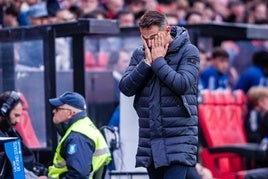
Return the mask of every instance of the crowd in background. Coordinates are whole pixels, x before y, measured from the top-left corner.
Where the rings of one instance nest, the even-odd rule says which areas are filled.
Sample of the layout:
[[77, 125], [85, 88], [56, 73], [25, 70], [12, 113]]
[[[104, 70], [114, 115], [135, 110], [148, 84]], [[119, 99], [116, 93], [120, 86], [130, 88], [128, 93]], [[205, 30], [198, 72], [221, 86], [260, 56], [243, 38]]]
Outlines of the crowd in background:
[[82, 18], [96, 18], [101, 19], [105, 18], [112, 19], [117, 19], [121, 27], [136, 26], [142, 14], [147, 10], [157, 10], [166, 14], [171, 24], [181, 24], [179, 25], [200, 23], [219, 22], [246, 23], [253, 24], [267, 24], [267, 1], [263, 0], [45, 0], [0, 0], [0, 23], [2, 28], [9, 27], [55, 23], [70, 21]]
[[[134, 27], [138, 25], [139, 19], [147, 10], [156, 10], [164, 13], [167, 17], [170, 25], [182, 25], [206, 23], [220, 23], [224, 22], [235, 23], [240, 23], [264, 25], [268, 24], [267, 0], [0, 0], [0, 28], [9, 28], [25, 26], [71, 22], [83, 18], [108, 19], [116, 19], [118, 23], [119, 27]], [[244, 43], [230, 41], [226, 41], [221, 46], [229, 53], [230, 66], [234, 67], [230, 72], [233, 76], [230, 83], [232, 87], [240, 74], [248, 67], [252, 64], [251, 57], [255, 51], [268, 48], [268, 43], [256, 41]], [[43, 60], [40, 56], [42, 49], [41, 42], [29, 43], [28, 41], [19, 45], [15, 45], [15, 61], [19, 62], [18, 64], [23, 65], [23, 69], [30, 67], [42, 68], [43, 64]], [[107, 66], [109, 59], [109, 52], [114, 51], [113, 47], [119, 47], [116, 43], [112, 42], [112, 44], [108, 43], [109, 49], [104, 50], [96, 49], [96, 43], [91, 40], [86, 45], [85, 55], [86, 63], [86, 69], [91, 69], [97, 66]], [[72, 63], [70, 51], [64, 49], [70, 49], [70, 39], [62, 38], [56, 40], [56, 68], [62, 70], [67, 70], [72, 68]], [[205, 59], [210, 59], [213, 47], [208, 47], [208, 43], [202, 44], [197, 44], [200, 51], [204, 51]], [[27, 50], [34, 48], [40, 53], [34, 53]], [[120, 46], [117, 50], [125, 47]]]
[[[0, 0], [0, 28], [13, 28], [17, 27], [71, 22], [83, 18], [108, 19], [118, 20], [119, 27], [133, 27], [138, 26], [139, 18], [148, 10], [156, 10], [164, 13], [167, 17], [170, 25], [182, 25], [206, 23], [224, 23], [222, 22], [268, 25], [268, 0]], [[249, 41], [233, 41], [229, 40], [224, 42], [218, 47], [207, 48], [206, 44], [198, 44], [200, 55], [200, 80], [199, 89], [208, 88], [214, 90], [218, 88], [231, 89], [243, 89], [245, 93], [253, 86], [268, 86], [268, 41], [261, 41], [257, 40]], [[104, 46], [102, 50], [97, 49], [95, 39], [93, 38], [85, 42], [86, 46], [85, 53], [85, 61], [86, 69], [92, 69], [98, 65], [106, 64], [105, 69], [112, 69], [115, 82], [115, 99], [116, 107], [114, 115], [118, 118], [111, 120], [113, 125], [119, 125], [119, 96], [118, 83], [130, 59], [128, 53], [133, 49], [125, 50], [126, 47], [123, 42], [117, 43], [112, 38], [106, 40], [106, 46], [111, 49], [106, 51]], [[15, 60], [23, 67], [39, 68], [43, 66], [42, 47], [41, 41], [33, 42], [21, 42], [14, 46]], [[70, 38], [58, 38], [56, 41], [56, 65], [57, 69], [64, 70], [70, 69], [72, 65], [71, 52], [65, 49], [70, 49]], [[251, 140], [255, 142], [260, 142], [261, 138], [255, 139]], [[258, 79], [249, 80], [251, 76]], [[251, 84], [248, 82], [255, 82]], [[248, 129], [250, 130], [250, 123]]]

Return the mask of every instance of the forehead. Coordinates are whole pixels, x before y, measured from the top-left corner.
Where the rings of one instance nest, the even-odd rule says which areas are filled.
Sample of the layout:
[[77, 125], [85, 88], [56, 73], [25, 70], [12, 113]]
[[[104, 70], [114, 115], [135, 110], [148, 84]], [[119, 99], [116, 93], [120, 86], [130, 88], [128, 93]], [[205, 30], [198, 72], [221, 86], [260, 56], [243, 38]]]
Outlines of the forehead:
[[16, 112], [14, 113], [19, 112], [23, 109], [21, 108], [23, 108], [22, 103], [18, 103], [18, 104], [14, 106], [14, 108], [10, 111], [12, 112]]
[[142, 38], [148, 39], [155, 35], [159, 32], [160, 28], [158, 26], [154, 25], [149, 28], [142, 28], [140, 29], [141, 35], [144, 37]]

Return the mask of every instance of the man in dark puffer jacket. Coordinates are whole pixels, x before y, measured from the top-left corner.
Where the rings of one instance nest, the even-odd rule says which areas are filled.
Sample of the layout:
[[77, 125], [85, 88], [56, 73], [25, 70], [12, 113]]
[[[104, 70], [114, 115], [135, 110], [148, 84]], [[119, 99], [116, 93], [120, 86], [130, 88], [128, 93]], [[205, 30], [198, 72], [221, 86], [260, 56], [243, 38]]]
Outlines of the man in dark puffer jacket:
[[150, 178], [185, 178], [187, 172], [194, 167], [197, 161], [198, 139], [198, 104], [197, 100], [198, 86], [199, 60], [199, 50], [190, 42], [188, 33], [185, 28], [177, 26], [169, 26], [166, 17], [162, 14], [156, 11], [149, 11], [144, 14], [139, 23], [143, 47], [138, 48], [132, 53], [131, 61], [120, 82], [119, 87], [122, 93], [127, 96], [131, 96], [135, 95], [134, 107], [139, 117], [139, 141], [136, 159], [136, 167], [146, 167]]

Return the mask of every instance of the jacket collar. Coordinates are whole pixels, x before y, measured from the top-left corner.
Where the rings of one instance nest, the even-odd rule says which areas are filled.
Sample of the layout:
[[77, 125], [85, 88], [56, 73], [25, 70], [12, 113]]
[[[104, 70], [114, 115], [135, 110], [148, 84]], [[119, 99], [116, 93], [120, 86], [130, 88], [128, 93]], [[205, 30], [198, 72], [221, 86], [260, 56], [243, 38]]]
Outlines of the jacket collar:
[[69, 127], [74, 123], [80, 119], [87, 117], [87, 115], [86, 111], [81, 111], [83, 112], [80, 112], [76, 114], [72, 117], [68, 123], [68, 127]]
[[189, 42], [189, 36], [187, 31], [184, 27], [176, 26], [171, 26], [171, 35], [173, 39], [173, 40], [170, 44], [168, 49], [168, 53], [173, 53], [178, 51], [185, 43]]

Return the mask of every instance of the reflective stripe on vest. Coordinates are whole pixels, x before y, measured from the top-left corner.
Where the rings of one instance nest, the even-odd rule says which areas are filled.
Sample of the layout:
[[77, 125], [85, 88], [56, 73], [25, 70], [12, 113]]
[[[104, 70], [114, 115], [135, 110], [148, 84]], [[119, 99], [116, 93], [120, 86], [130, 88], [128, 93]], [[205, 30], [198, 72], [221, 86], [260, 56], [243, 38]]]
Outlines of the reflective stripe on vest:
[[108, 147], [106, 148], [96, 150], [93, 154], [93, 156], [98, 156], [103, 155], [109, 153], [110, 153], [110, 151]]

